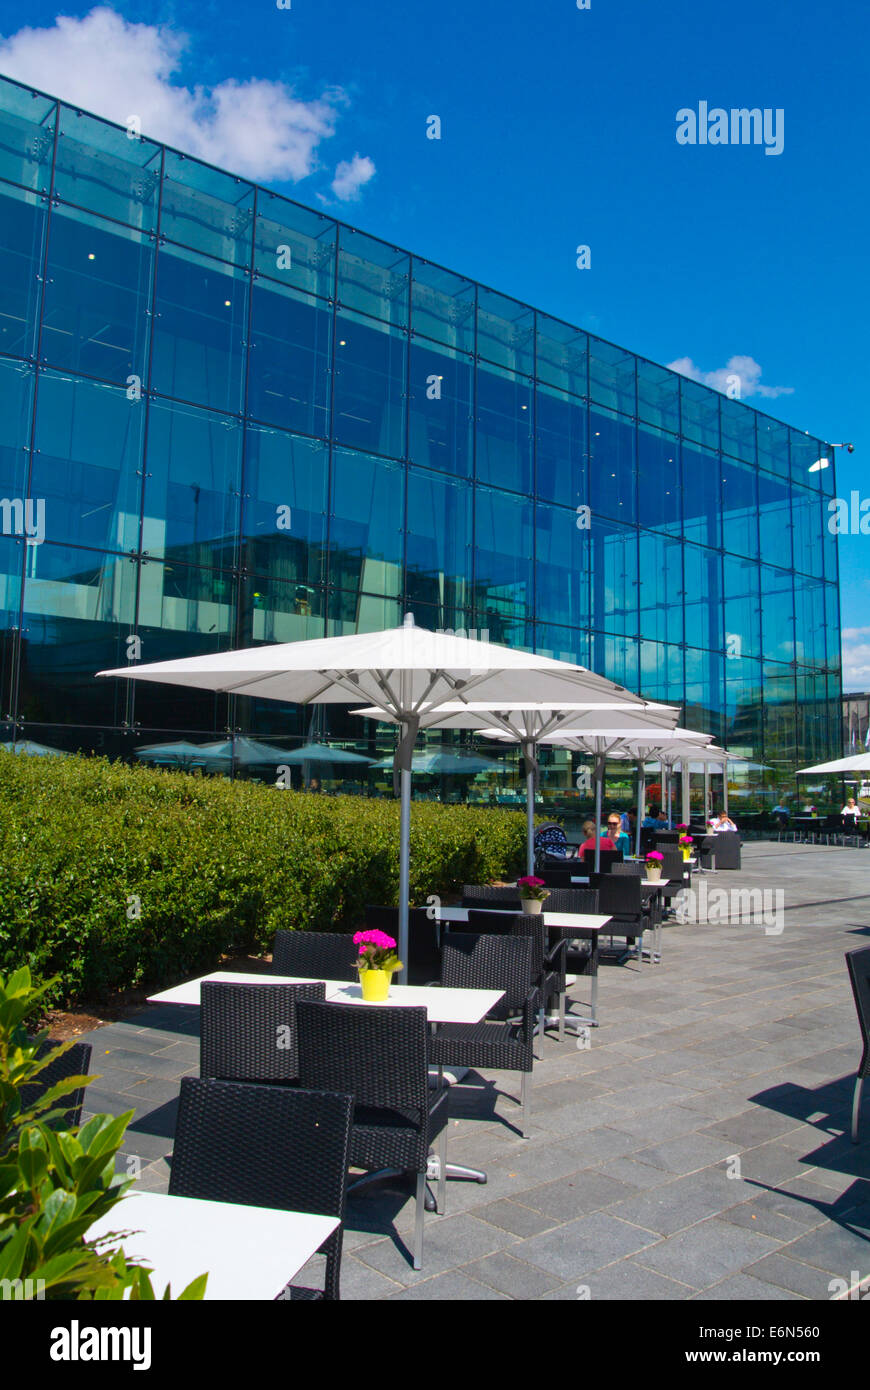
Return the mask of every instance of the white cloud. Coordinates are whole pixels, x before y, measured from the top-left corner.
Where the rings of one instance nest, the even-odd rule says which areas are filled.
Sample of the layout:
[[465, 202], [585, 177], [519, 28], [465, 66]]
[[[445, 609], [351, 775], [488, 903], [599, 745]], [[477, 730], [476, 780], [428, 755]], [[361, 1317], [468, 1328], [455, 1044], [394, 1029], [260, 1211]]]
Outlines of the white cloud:
[[351, 161], [341, 161], [337, 166], [331, 188], [336, 197], [341, 201], [356, 201], [359, 197], [360, 191], [371, 179], [376, 171], [373, 161], [367, 157], [361, 157], [357, 152]]
[[187, 36], [164, 25], [131, 24], [107, 6], [97, 7], [81, 18], [59, 16], [51, 28], [24, 28], [0, 40], [0, 70], [11, 77], [121, 124], [138, 115], [143, 134], [257, 181], [300, 181], [317, 170], [319, 145], [334, 136], [338, 108], [348, 103], [341, 89], [329, 88], [313, 101], [301, 100], [287, 84], [255, 78], [242, 82], [230, 79], [212, 86], [187, 87], [173, 83], [188, 44]]
[[855, 638], [870, 635], [870, 627], [861, 627], [857, 628], [842, 628], [841, 635], [843, 642], [853, 641]]
[[870, 689], [870, 642], [858, 640], [870, 636], [870, 627], [842, 629], [842, 661], [843, 667], [842, 678], [844, 692]]
[[773, 398], [786, 394], [793, 394], [794, 387], [771, 387], [761, 383], [762, 368], [751, 356], [733, 355], [723, 367], [707, 373], [697, 366], [690, 357], [684, 357], [667, 364], [670, 369], [726, 394], [733, 383], [729, 378], [739, 377], [739, 399], [755, 396]]

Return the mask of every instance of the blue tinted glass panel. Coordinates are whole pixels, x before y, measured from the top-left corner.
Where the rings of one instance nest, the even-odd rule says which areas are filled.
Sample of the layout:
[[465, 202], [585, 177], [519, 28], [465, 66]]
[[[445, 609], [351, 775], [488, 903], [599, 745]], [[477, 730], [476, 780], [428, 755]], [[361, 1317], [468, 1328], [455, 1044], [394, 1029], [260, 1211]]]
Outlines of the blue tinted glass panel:
[[[354, 633], [376, 632], [399, 626], [402, 620], [401, 604], [396, 600], [386, 597], [356, 592], [343, 592], [337, 591], [329, 594], [328, 598], [326, 636], [339, 636]], [[388, 774], [388, 785], [392, 784]]]
[[228, 412], [239, 412], [243, 406], [244, 344], [247, 329], [248, 277], [242, 272], [215, 261], [166, 247], [158, 255], [156, 307], [151, 386], [162, 394]]
[[718, 547], [722, 545], [721, 531], [720, 486], [721, 464], [717, 455], [699, 449], [691, 445], [683, 444], [682, 456], [684, 533], [687, 539], [710, 546]]
[[248, 413], [259, 420], [324, 438], [328, 433], [330, 396], [332, 335], [332, 313], [320, 301], [292, 290], [280, 290], [276, 285], [261, 279], [253, 285], [251, 341], [247, 405]]
[[405, 592], [410, 600], [453, 611], [464, 608], [471, 600], [471, 492], [465, 483], [411, 468], [408, 477], [407, 508], [407, 539]]
[[412, 340], [410, 348], [409, 413], [409, 456], [414, 463], [464, 477], [471, 476], [473, 463], [473, 363], [471, 358], [463, 356], [446, 347], [438, 347], [423, 340]]
[[235, 564], [235, 538], [238, 532], [243, 428], [241, 423], [192, 407], [155, 399], [149, 406], [143, 537], [143, 548], [147, 553], [205, 567]]
[[763, 473], [758, 473], [759, 507], [760, 555], [763, 561], [785, 568], [790, 568], [792, 563], [792, 530], [789, 488], [785, 481]]
[[718, 651], [700, 651], [686, 648], [686, 690], [685, 713], [686, 727], [711, 734], [718, 743], [724, 735], [724, 663], [722, 653]]
[[728, 459], [722, 459], [720, 471], [721, 475], [723, 526], [723, 547], [727, 551], [755, 559], [759, 554], [757, 470]]
[[[325, 634], [325, 616], [328, 598], [325, 590], [275, 578], [271, 572], [268, 576], [258, 575], [242, 580], [240, 606], [240, 646], [249, 646], [264, 643], [281, 643], [322, 638]], [[271, 701], [244, 701], [245, 711], [252, 707], [252, 726], [265, 733], [270, 727], [286, 735], [290, 728], [290, 707]], [[269, 715], [268, 706], [283, 712], [280, 721]], [[311, 711], [303, 711], [306, 726], [312, 721]]]
[[686, 642], [692, 646], [712, 649], [722, 652], [724, 637], [722, 623], [722, 581], [721, 558], [718, 553], [687, 543], [684, 550], [685, 627]]
[[571, 326], [539, 312], [536, 325], [536, 375], [539, 380], [575, 396], [588, 397], [588, 335]]
[[35, 356], [38, 326], [37, 315], [47, 221], [47, 201], [35, 195], [0, 185], [0, 352], [22, 356]]
[[[326, 518], [328, 500], [329, 456], [327, 446], [314, 440], [299, 438], [275, 429], [250, 426], [246, 429], [242, 529], [245, 568], [256, 573], [309, 588], [325, 582]], [[311, 602], [302, 592], [294, 602]]]
[[636, 416], [636, 387], [635, 374], [636, 360], [634, 355], [597, 338], [589, 336], [589, 393], [592, 401], [632, 417]]
[[802, 576], [797, 576], [795, 580], [795, 655], [798, 663], [807, 666], [824, 666], [826, 658], [825, 609], [825, 584]]
[[746, 658], [731, 658], [725, 658], [725, 734], [726, 746], [732, 751], [750, 757], [761, 747], [762, 733], [762, 667], [759, 661]]
[[50, 186], [56, 112], [56, 103], [25, 88], [18, 87], [4, 80], [0, 84], [0, 177], [35, 191], [47, 193]]
[[476, 287], [474, 283], [415, 257], [412, 261], [411, 324], [413, 332], [464, 352], [472, 353], [475, 348], [475, 319]]
[[35, 369], [25, 364], [0, 359], [0, 491], [3, 497], [24, 499], [26, 495]]
[[755, 425], [756, 420], [755, 411], [738, 401], [723, 395], [720, 401], [720, 411], [722, 450], [726, 454], [750, 464], [755, 464], [757, 460]]
[[587, 461], [587, 411], [585, 405], [569, 394], [551, 387], [539, 386], [536, 392], [536, 458], [537, 494], [539, 498], [574, 508], [588, 497]]
[[333, 458], [333, 476], [329, 548], [329, 582], [335, 588], [393, 598], [400, 593], [403, 556], [404, 496], [404, 470], [397, 465], [342, 449], [336, 449]]
[[639, 566], [640, 630], [642, 637], [659, 643], [678, 644], [683, 641], [683, 589], [682, 544], [678, 537], [671, 537], [641, 530], [639, 534]]
[[405, 386], [407, 339], [405, 334], [386, 325], [357, 315], [343, 314], [338, 317], [336, 324], [333, 429], [336, 442], [397, 458], [405, 457]]
[[597, 673], [632, 691], [636, 691], [639, 683], [639, 646], [636, 641], [628, 638], [595, 632], [591, 634], [590, 652], [590, 667]]
[[590, 666], [590, 647], [588, 630], [564, 628], [556, 625], [538, 623], [534, 629], [534, 651], [539, 654], [585, 667]]
[[635, 460], [635, 427], [630, 421], [606, 411], [590, 410], [588, 501], [594, 516], [601, 514], [624, 523], [636, 521], [637, 513], [637, 476]]
[[711, 450], [718, 450], [720, 441], [719, 422], [719, 393], [684, 377], [681, 381], [681, 432], [685, 439]]
[[763, 666], [763, 707], [764, 761], [771, 764], [794, 763], [796, 756], [796, 730], [795, 677], [794, 672], [781, 663], [766, 661]]
[[763, 415], [757, 415], [757, 445], [759, 466], [785, 480], [790, 477], [788, 428], [780, 422]]
[[[0, 701], [4, 713], [16, 714], [14, 688], [18, 665], [16, 647], [11, 635], [12, 630], [20, 628], [20, 610], [23, 567], [26, 561], [30, 563], [34, 547], [28, 547], [22, 539], [3, 536], [0, 540], [0, 631], [4, 635], [0, 645]], [[1, 736], [4, 740], [9, 738], [11, 731], [5, 728]]]
[[65, 377], [44, 371], [39, 376], [31, 490], [34, 498], [44, 499], [47, 538], [108, 550], [138, 549], [141, 488], [141, 465], [145, 407], [143, 401], [129, 401], [124, 389]]
[[475, 500], [475, 611], [478, 625], [487, 627], [493, 634], [499, 616], [524, 616], [533, 612], [533, 595], [534, 513], [532, 504], [518, 497], [479, 487]]
[[817, 493], [798, 487], [792, 487], [792, 507], [794, 566], [796, 570], [822, 577], [824, 569], [824, 553], [822, 537], [829, 517], [826, 500]]
[[255, 228], [254, 267], [256, 272], [289, 287], [325, 298], [333, 298], [335, 290], [335, 260], [337, 225], [333, 220], [265, 190], [259, 190]]
[[789, 430], [792, 481], [804, 487], [813, 489], [817, 491], [821, 490], [821, 470], [815, 466], [820, 460], [829, 458], [829, 452], [821, 441], [797, 430]]
[[639, 425], [637, 432], [638, 511], [640, 526], [679, 533], [682, 527], [681, 510], [681, 477], [679, 443], [675, 436], [648, 425]]
[[65, 201], [104, 215], [148, 233], [156, 229], [161, 157], [160, 146], [142, 138], [129, 138], [127, 131], [62, 105], [54, 187], [55, 195]]
[[594, 516], [589, 534], [591, 553], [592, 626], [596, 629], [635, 638], [639, 631], [638, 598], [638, 534], [636, 529], [606, 522]]
[[637, 363], [637, 411], [638, 419], [677, 435], [680, 429], [680, 378], [675, 372], [638, 358]]
[[534, 370], [534, 311], [524, 304], [481, 287], [478, 292], [477, 338], [477, 351], [480, 357], [518, 374], [531, 375]]
[[790, 662], [794, 660], [795, 636], [792, 584], [792, 575], [762, 564], [761, 569], [761, 592], [763, 655], [768, 660]]
[[642, 640], [639, 645], [640, 653], [640, 693], [647, 699], [678, 706], [682, 704], [684, 692], [684, 656], [682, 647], [669, 645], [654, 641]]
[[725, 633], [726, 668], [745, 657], [759, 656], [761, 652], [761, 616], [759, 567], [753, 562], [726, 555], [723, 560], [723, 574], [725, 605], [724, 619]]
[[[828, 719], [827, 686], [825, 676], [798, 671], [796, 681], [797, 711], [797, 734], [799, 747], [812, 764], [823, 759], [828, 745]], [[813, 778], [800, 780], [812, 783]]]
[[399, 327], [406, 327], [408, 323], [409, 303], [410, 257], [399, 249], [343, 225], [339, 230], [338, 297], [339, 307], [364, 313]]
[[143, 383], [147, 375], [149, 318], [154, 256], [153, 242], [139, 233], [72, 210], [55, 208], [51, 216], [41, 349], [43, 359], [56, 366], [124, 385], [133, 374]]
[[537, 555], [536, 578], [536, 611], [559, 625], [575, 628], [587, 627], [589, 620], [589, 571], [591, 555], [591, 530], [577, 528], [577, 514], [572, 510], [539, 503], [536, 509], [536, 537]]
[[532, 486], [533, 419], [533, 389], [531, 383], [494, 368], [480, 365], [477, 375], [477, 477], [481, 482], [529, 494]]
[[164, 237], [224, 261], [247, 267], [251, 262], [254, 194], [253, 186], [234, 176], [167, 149], [165, 155], [160, 222], [160, 232]]

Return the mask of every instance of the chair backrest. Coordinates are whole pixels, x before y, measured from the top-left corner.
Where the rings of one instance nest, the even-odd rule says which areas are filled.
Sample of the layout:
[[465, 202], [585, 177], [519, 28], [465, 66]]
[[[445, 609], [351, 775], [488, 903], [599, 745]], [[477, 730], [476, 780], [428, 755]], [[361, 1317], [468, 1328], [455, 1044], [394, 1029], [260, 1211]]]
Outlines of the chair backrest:
[[870, 945], [846, 953], [846, 960], [860, 1026], [864, 1051], [858, 1074], [866, 1076], [870, 1067]]
[[552, 888], [566, 888], [571, 886], [573, 877], [589, 875], [588, 860], [585, 864], [582, 860], [568, 860], [570, 867], [562, 867], [546, 866], [539, 870], [537, 876], [541, 878], [546, 886]]
[[499, 989], [504, 991], [503, 1009], [521, 1008], [532, 987], [534, 980], [532, 960], [533, 943], [531, 937], [522, 935], [498, 935], [450, 932], [445, 935], [442, 959], [442, 986], [464, 988]]
[[[471, 907], [482, 906], [488, 903], [511, 906], [520, 902], [519, 888], [510, 886], [472, 885], [463, 885], [462, 907]], [[518, 905], [517, 912], [522, 909]]]
[[598, 890], [600, 912], [605, 915], [636, 916], [640, 914], [642, 907], [642, 890], [640, 881], [637, 877], [617, 876], [611, 874], [601, 880]]
[[681, 851], [663, 848], [659, 851], [664, 855], [661, 866], [662, 872], [661, 877], [682, 882], [686, 866]]
[[[76, 1043], [46, 1067], [32, 1083], [21, 1088], [21, 1110], [28, 1109], [56, 1084], [71, 1077], [89, 1074], [92, 1044]], [[80, 1124], [86, 1087], [81, 1086], [60, 1099], [54, 1108], [63, 1108], [63, 1114], [46, 1123], [50, 1129], [65, 1130], [73, 1128]], [[40, 1048], [37, 1055], [41, 1058], [59, 1045], [57, 1040], [48, 1039]]]
[[666, 844], [678, 845], [681, 832], [674, 830], [656, 830], [655, 837], [657, 843], [657, 847], [661, 849]]
[[[184, 1076], [181, 1081], [175, 1140], [169, 1180], [169, 1194], [344, 1218], [353, 1108], [353, 1096]], [[328, 1298], [338, 1298], [342, 1232], [341, 1226], [324, 1246], [327, 1255], [326, 1290]]]
[[417, 1112], [420, 1125], [428, 1112], [428, 1029], [426, 1008], [380, 1005], [376, 1008], [353, 1004], [301, 1002], [297, 1004], [300, 1086], [313, 1089], [350, 1092], [356, 1106]]
[[[621, 850], [608, 850], [602, 848], [599, 852], [599, 868], [596, 872], [609, 873], [614, 864], [623, 862], [623, 854]], [[595, 849], [588, 849], [584, 852], [583, 859], [584, 868], [595, 872]]]
[[576, 886], [571, 888], [557, 889], [552, 890], [544, 905], [545, 913], [560, 912], [571, 914], [598, 914], [599, 897], [597, 889]]
[[645, 878], [645, 864], [638, 862], [625, 862], [612, 865], [611, 873], [618, 876], [621, 875], [631, 877]]
[[[441, 948], [441, 924], [429, 916], [426, 908], [411, 908], [409, 912], [408, 933], [409, 941], [408, 960], [403, 963], [405, 967], [404, 982], [410, 985], [424, 985], [438, 980], [440, 976]], [[367, 906], [365, 910], [365, 927], [381, 929], [398, 941], [399, 927], [399, 916], [398, 907], [382, 906]]]
[[278, 930], [276, 934], [271, 969], [273, 974], [325, 980], [356, 981], [359, 976], [355, 966], [358, 952], [350, 934]]
[[325, 985], [321, 980], [306, 984], [249, 984], [205, 981], [201, 987], [200, 1054], [200, 1077], [239, 1081], [281, 1083], [296, 1080], [298, 1066], [296, 1005], [299, 999], [325, 999]]

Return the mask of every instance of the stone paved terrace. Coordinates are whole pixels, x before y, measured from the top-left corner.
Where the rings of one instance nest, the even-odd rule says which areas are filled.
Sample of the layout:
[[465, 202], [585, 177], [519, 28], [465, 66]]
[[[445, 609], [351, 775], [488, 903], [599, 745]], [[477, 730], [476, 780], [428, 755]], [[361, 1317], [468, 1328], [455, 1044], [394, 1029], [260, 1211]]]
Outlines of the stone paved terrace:
[[[848, 1133], [853, 1075], [861, 1050], [843, 952], [870, 943], [870, 851], [755, 843], [744, 848], [744, 871], [708, 877], [709, 888], [782, 887], [785, 893], [784, 930], [777, 936], [751, 925], [679, 925], [666, 928], [662, 966], [603, 966], [600, 991], [600, 1025], [588, 1050], [550, 1034], [540, 1046], [534, 1076], [531, 1138], [523, 1141], [513, 1128], [515, 1075], [468, 1076], [475, 1086], [453, 1087], [448, 1159], [487, 1168], [487, 1186], [451, 1181], [446, 1215], [427, 1215], [423, 1269], [415, 1274], [402, 1241], [411, 1237], [414, 1208], [407, 1191], [379, 1187], [351, 1200], [341, 1281], [343, 1297], [354, 1299], [689, 1299], [828, 1300], [830, 1280], [870, 1277], [870, 1096], [865, 1096], [860, 1146], [852, 1146]], [[165, 1189], [179, 1077], [198, 1072], [197, 1011], [148, 1006], [95, 1032], [89, 1106], [117, 1113], [136, 1107], [127, 1150], [141, 1161], [143, 1186]]]

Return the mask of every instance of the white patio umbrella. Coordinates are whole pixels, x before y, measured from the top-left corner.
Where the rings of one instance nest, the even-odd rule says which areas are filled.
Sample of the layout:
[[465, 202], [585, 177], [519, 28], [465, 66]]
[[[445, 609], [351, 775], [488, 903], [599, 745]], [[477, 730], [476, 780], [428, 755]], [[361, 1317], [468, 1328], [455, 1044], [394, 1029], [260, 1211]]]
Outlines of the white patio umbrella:
[[[611, 686], [611, 698], [556, 704], [540, 701], [518, 707], [509, 701], [488, 701], [448, 702], [427, 711], [427, 728], [475, 729], [479, 733], [521, 745], [526, 771], [527, 795], [527, 874], [534, 873], [534, 806], [538, 747], [567, 726], [573, 728], [592, 727], [599, 731], [616, 727], [625, 732], [626, 725], [637, 729], [668, 728], [675, 724], [679, 712], [676, 708], [647, 701], [601, 678], [596, 678]], [[356, 710], [355, 714], [388, 722], [375, 708]]]
[[[663, 768], [667, 768], [677, 761], [679, 753], [685, 756], [690, 750], [694, 768], [696, 759], [705, 756], [713, 737], [698, 731], [675, 728], [665, 735], [644, 737], [626, 741], [621, 749], [610, 755], [616, 759], [636, 759], [638, 766], [638, 798], [635, 853], [640, 855], [641, 826], [645, 796], [647, 761], [660, 762]], [[670, 824], [670, 780], [668, 786], [668, 821]], [[718, 762], [724, 755], [719, 754]]]
[[854, 753], [847, 757], [823, 763], [796, 771], [796, 775], [824, 774], [836, 775], [854, 771], [859, 772], [870, 772], [870, 752]]
[[361, 704], [375, 707], [382, 717], [396, 721], [401, 731], [395, 760], [400, 772], [400, 838], [399, 947], [401, 958], [407, 961], [408, 925], [411, 756], [419, 730], [430, 726], [429, 711], [448, 700], [511, 700], [515, 706], [550, 700], [555, 707], [564, 702], [612, 698], [623, 690], [584, 668], [547, 657], [486, 642], [420, 629], [409, 614], [402, 627], [376, 632], [258, 647], [99, 672], [102, 677], [149, 681], [230, 694], [241, 694], [299, 704]]

